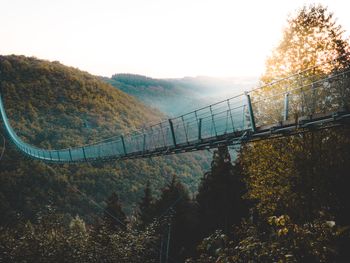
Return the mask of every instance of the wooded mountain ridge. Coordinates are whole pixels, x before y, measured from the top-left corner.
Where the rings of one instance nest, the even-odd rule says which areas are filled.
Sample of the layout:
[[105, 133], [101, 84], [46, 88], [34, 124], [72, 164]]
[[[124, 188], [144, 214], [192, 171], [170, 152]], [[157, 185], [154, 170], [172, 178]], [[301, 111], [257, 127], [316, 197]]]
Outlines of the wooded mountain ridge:
[[135, 74], [115, 74], [110, 78], [102, 77], [103, 80], [126, 93], [135, 97], [147, 105], [157, 109], [169, 116], [177, 116], [196, 109], [241, 93], [256, 86], [258, 79], [254, 77], [243, 77], [221, 78], [207, 77], [203, 76], [168, 79], [157, 79]]
[[[57, 62], [50, 62], [33, 58], [11, 55], [13, 56], [0, 56], [0, 74], [1, 93], [11, 125], [22, 139], [36, 146], [49, 149], [70, 147], [89, 143], [136, 129], [148, 123], [159, 121], [164, 115], [156, 110], [144, 105], [132, 97], [87, 73], [71, 67], [67, 67]], [[114, 191], [118, 193], [126, 211], [130, 213], [142, 193], [146, 181], [150, 180], [157, 190], [175, 173], [192, 191], [196, 190], [201, 174], [208, 165], [207, 156], [198, 153], [139, 160], [123, 161], [101, 164], [49, 165], [38, 161], [26, 159], [12, 147], [6, 147], [5, 155], [0, 163], [0, 208], [3, 213], [0, 223], [5, 224], [15, 223], [17, 220], [34, 219], [39, 211], [45, 206], [49, 204], [59, 211], [66, 212], [68, 216], [80, 215], [89, 221], [102, 212], [88, 200], [95, 200], [102, 208], [106, 199]], [[81, 196], [73, 187], [81, 190], [86, 196]]]

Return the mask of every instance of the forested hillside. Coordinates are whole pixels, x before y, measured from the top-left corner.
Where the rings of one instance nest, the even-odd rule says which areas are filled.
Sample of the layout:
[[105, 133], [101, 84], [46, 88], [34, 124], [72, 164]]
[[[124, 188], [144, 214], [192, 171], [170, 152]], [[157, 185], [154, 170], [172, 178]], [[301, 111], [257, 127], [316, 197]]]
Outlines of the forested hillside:
[[[1, 94], [3, 98], [8, 116], [16, 132], [26, 141], [37, 146], [50, 149], [81, 145], [132, 130], [163, 118], [161, 113], [142, 104], [133, 98], [103, 82], [88, 73], [64, 66], [57, 62], [50, 62], [22, 56], [0, 56], [0, 72]], [[49, 165], [38, 161], [25, 159], [7, 141], [5, 154], [0, 162], [0, 194], [1, 224], [11, 224], [24, 219], [34, 219], [44, 206], [49, 205], [69, 216], [79, 215], [91, 221], [93, 217], [102, 213], [98, 207], [89, 201], [89, 197], [102, 207], [108, 196], [115, 191], [119, 194], [126, 211], [131, 212], [132, 207], [139, 198], [146, 181], [150, 180], [154, 186], [161, 186], [175, 173], [191, 190], [195, 191], [203, 168], [207, 167], [207, 160], [200, 154], [188, 154], [144, 160], [125, 161], [103, 164]], [[80, 194], [76, 189], [80, 189], [86, 196]]]

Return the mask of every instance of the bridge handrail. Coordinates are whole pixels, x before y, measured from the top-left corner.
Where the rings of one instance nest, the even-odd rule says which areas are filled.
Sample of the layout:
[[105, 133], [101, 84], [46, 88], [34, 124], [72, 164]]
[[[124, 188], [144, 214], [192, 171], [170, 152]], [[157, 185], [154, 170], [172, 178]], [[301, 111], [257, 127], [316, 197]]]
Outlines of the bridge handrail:
[[[58, 161], [77, 161], [107, 157], [117, 153], [119, 157], [133, 153], [126, 150], [131, 147], [135, 151], [146, 151], [159, 147], [175, 147], [179, 143], [189, 143], [189, 140], [202, 140], [203, 132], [209, 133], [212, 136], [218, 136], [218, 128], [220, 134], [226, 134], [229, 124], [232, 133], [235, 129], [246, 130], [251, 129], [255, 132], [254, 116], [249, 96], [256, 91], [279, 83], [286, 80], [292, 79], [296, 76], [302, 76], [294, 81], [308, 80], [311, 76], [303, 76], [302, 74], [315, 68], [337, 60], [350, 54], [347, 53], [339, 57], [270, 83], [260, 87], [201, 108], [188, 112], [184, 114], [122, 135], [118, 135], [94, 142], [79, 146], [60, 149], [54, 149], [46, 150], [29, 144], [23, 141], [16, 133], [13, 129], [7, 116], [1, 94], [0, 95], [0, 109], [5, 128], [11, 139], [17, 147], [30, 156], [43, 160]], [[312, 80], [308, 83], [294, 88], [252, 101], [255, 104], [306, 88], [307, 87], [335, 79], [340, 76], [350, 73], [350, 68], [344, 68], [342, 72], [333, 72], [325, 77], [317, 80]], [[160, 141], [156, 141], [155, 137], [157, 134], [162, 137]], [[105, 151], [109, 151], [109, 154], [101, 154], [102, 147]], [[123, 148], [117, 149], [112, 147], [113, 144]], [[133, 144], [125, 145], [125, 141], [133, 142]], [[191, 134], [189, 134], [189, 127], [192, 127]], [[234, 101], [236, 99], [242, 97], [242, 100]], [[150, 140], [154, 145], [148, 145]], [[236, 123], [234, 123], [233, 117], [235, 117]], [[318, 85], [315, 89], [321, 88]], [[206, 125], [205, 130], [202, 125]], [[233, 123], [228, 124], [229, 120]], [[226, 117], [222, 115], [227, 113]], [[91, 158], [89, 154], [93, 153]], [[194, 135], [193, 132], [199, 133]], [[234, 104], [230, 104], [233, 100]], [[78, 157], [74, 156], [78, 153]], [[141, 149], [140, 144], [143, 145]]]

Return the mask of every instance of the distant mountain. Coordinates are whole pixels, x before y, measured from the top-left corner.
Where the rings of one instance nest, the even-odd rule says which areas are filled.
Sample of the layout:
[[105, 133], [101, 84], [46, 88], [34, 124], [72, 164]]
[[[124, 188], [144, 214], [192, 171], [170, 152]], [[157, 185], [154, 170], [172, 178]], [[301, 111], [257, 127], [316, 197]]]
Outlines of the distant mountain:
[[214, 99], [232, 96], [236, 95], [255, 87], [258, 82], [258, 77], [241, 77], [219, 78], [203, 76], [199, 76], [197, 77], [186, 77], [179, 79], [171, 79], [169, 80], [195, 92], [199, 95], [197, 96], [208, 97]]
[[225, 99], [248, 90], [256, 85], [258, 78], [252, 77], [230, 78], [195, 77], [188, 77], [176, 79], [155, 79], [140, 75], [128, 74], [116, 74], [109, 78], [103, 78], [103, 80], [128, 94], [137, 98], [147, 105], [157, 109], [169, 116], [173, 116], [180, 115], [184, 113], [220, 100]]

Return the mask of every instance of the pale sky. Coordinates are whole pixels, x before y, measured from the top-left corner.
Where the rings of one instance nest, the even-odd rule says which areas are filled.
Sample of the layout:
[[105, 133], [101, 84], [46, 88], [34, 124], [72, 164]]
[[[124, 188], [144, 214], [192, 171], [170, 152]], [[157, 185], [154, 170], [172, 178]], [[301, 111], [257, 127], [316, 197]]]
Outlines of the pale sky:
[[[56, 60], [66, 65], [76, 67], [96, 75], [110, 76], [115, 73], [133, 73], [162, 78], [204, 75], [218, 77], [259, 76], [263, 73], [265, 60], [281, 38], [288, 14], [293, 12], [305, 3], [312, 3], [316, 1], [294, 0], [286, 1], [280, 0], [158, 0], [8, 0], [0, 0], [0, 55], [13, 54], [31, 56], [49, 60]], [[350, 32], [350, 0], [322, 0], [317, 2], [328, 6], [345, 30]]]

